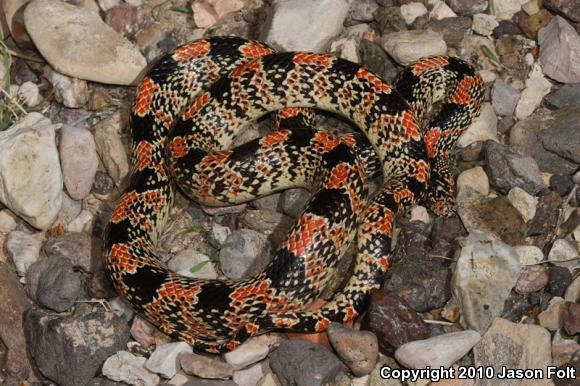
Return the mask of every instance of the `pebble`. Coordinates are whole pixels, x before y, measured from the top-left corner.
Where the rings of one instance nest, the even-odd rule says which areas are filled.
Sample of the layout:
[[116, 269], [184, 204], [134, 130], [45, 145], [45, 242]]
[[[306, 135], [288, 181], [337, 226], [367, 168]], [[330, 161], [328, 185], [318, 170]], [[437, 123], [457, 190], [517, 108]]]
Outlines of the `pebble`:
[[146, 348], [151, 346], [156, 343], [154, 335], [155, 331], [155, 327], [144, 319], [138, 316], [135, 316], [131, 324], [131, 336], [142, 346]]
[[568, 335], [575, 335], [580, 333], [580, 304], [574, 303], [566, 303], [562, 313], [563, 325], [564, 329]]
[[212, 27], [216, 22], [225, 16], [243, 9], [244, 3], [240, 0], [196, 0], [191, 5], [194, 21], [197, 27], [202, 28]]
[[458, 146], [463, 148], [475, 142], [486, 141], [488, 140], [499, 141], [497, 135], [497, 127], [498, 119], [491, 104], [487, 102], [483, 103], [481, 113], [471, 124], [466, 130], [464, 134], [458, 139]]
[[516, 186], [509, 191], [507, 197], [511, 204], [516, 208], [523, 218], [524, 222], [528, 222], [533, 219], [536, 213], [536, 209], [538, 204], [538, 198], [529, 194], [524, 190]]
[[520, 92], [516, 89], [501, 79], [497, 79], [494, 83], [492, 90], [492, 104], [497, 114], [501, 116], [511, 116], [514, 114], [518, 101], [520, 98]]
[[18, 100], [23, 102], [22, 103], [26, 106], [30, 107], [34, 107], [38, 105], [42, 100], [40, 93], [39, 88], [34, 82], [27, 81], [18, 86], [17, 95]]
[[120, 115], [116, 113], [98, 123], [94, 128], [94, 136], [97, 152], [107, 171], [109, 176], [119, 185], [121, 181], [129, 172], [129, 164], [125, 146], [121, 140], [120, 135]]
[[393, 32], [406, 31], [407, 27], [403, 17], [400, 10], [400, 7], [396, 6], [388, 6], [386, 7], [379, 7], [374, 16], [377, 23], [377, 26], [380, 34], [384, 36], [385, 35]]
[[486, 141], [484, 148], [487, 174], [490, 179], [493, 186], [502, 194], [507, 194], [512, 188], [517, 187], [521, 188], [531, 195], [535, 195], [539, 193], [545, 188], [540, 173], [539, 167], [534, 159], [524, 154], [516, 148], [500, 144], [493, 141]]
[[42, 240], [38, 237], [27, 232], [15, 230], [10, 233], [6, 242], [6, 248], [14, 263], [17, 272], [20, 276], [24, 276], [31, 265], [39, 259], [40, 250], [42, 246]]
[[89, 98], [89, 94], [87, 82], [81, 79], [68, 77], [53, 70], [48, 66], [45, 70], [44, 75], [54, 88], [57, 101], [67, 107], [72, 108], [79, 108], [84, 107], [87, 103]]
[[350, 8], [348, 18], [356, 21], [365, 22], [370, 22], [374, 20], [373, 15], [379, 7], [375, 0], [358, 0], [360, 1], [350, 2]]
[[209, 279], [217, 279], [217, 273], [213, 264], [208, 256], [199, 252], [194, 249], [186, 249], [176, 254], [167, 264], [169, 269], [181, 275], [192, 278]]
[[202, 206], [203, 212], [211, 216], [220, 216], [230, 214], [238, 214], [244, 212], [248, 204], [244, 203], [242, 204], [234, 205], [223, 207], [212, 207]]
[[71, 386], [86, 384], [90, 379], [94, 377], [107, 357], [124, 348], [129, 338], [129, 329], [124, 318], [114, 312], [93, 312], [78, 316], [66, 316], [46, 314], [39, 310], [30, 309], [24, 313], [24, 329], [27, 339], [30, 352], [40, 372], [46, 377], [60, 385]]
[[192, 349], [190, 345], [184, 342], [173, 342], [159, 345], [156, 346], [155, 350], [147, 360], [145, 363], [145, 368], [152, 372], [162, 375], [165, 378], [172, 378], [180, 368], [178, 357], [179, 353], [193, 353]]
[[492, 239], [479, 232], [472, 232], [469, 236], [457, 261], [456, 269], [453, 275], [451, 285], [454, 296], [461, 310], [461, 324], [467, 328], [473, 329], [482, 333], [489, 327], [495, 317], [499, 316], [503, 309], [505, 301], [516, 284], [520, 268], [519, 258], [508, 245], [501, 241]]
[[515, 291], [520, 294], [525, 295], [538, 291], [542, 289], [547, 286], [549, 279], [549, 267], [546, 266], [536, 265], [531, 266], [523, 267], [518, 279], [515, 287]]
[[368, 374], [374, 369], [378, 355], [378, 346], [377, 337], [372, 333], [368, 331], [359, 331], [351, 329], [336, 323], [332, 323], [327, 330], [329, 341], [341, 360], [349, 367], [355, 376], [360, 377]]
[[[0, 201], [14, 213], [36, 228], [47, 229], [57, 217], [62, 204], [62, 187], [63, 183], [58, 153], [55, 143], [55, 133], [56, 125], [52, 125], [50, 120], [39, 113], [34, 112], [29, 114], [8, 129], [0, 132], [0, 187]], [[26, 154], [21, 150], [26, 148]]]
[[[390, 82], [394, 80], [397, 73], [397, 69], [395, 63], [387, 54], [380, 45], [374, 42], [364, 39], [360, 43], [360, 47], [361, 63], [372, 71], [386, 80]], [[302, 192], [305, 198], [297, 203], [302, 206], [293, 207], [290, 202], [285, 207], [283, 202], [283, 210], [288, 214], [301, 211], [306, 201], [311, 195], [303, 189], [291, 189], [286, 192], [295, 191]], [[282, 196], [284, 198], [285, 191]], [[286, 212], [287, 210], [293, 212]]]
[[561, 197], [567, 196], [574, 187], [574, 184], [570, 176], [564, 175], [552, 175], [549, 180], [550, 188], [554, 191]]
[[219, 254], [221, 269], [228, 278], [235, 279], [239, 279], [252, 276], [256, 273], [262, 271], [269, 262], [269, 245], [267, 237], [251, 229], [239, 229], [231, 233], [227, 238], [225, 243], [226, 247], [221, 248]]
[[259, 363], [250, 367], [233, 372], [233, 380], [236, 385], [241, 386], [255, 386], [264, 375], [265, 370], [270, 370], [265, 363]]
[[580, 83], [575, 83], [571, 84], [566, 84], [558, 88], [553, 88], [551, 92], [544, 99], [545, 104], [552, 108], [559, 109], [565, 107], [574, 107], [572, 106], [580, 107]]
[[521, 265], [524, 266], [529, 265], [533, 265], [542, 262], [544, 259], [544, 255], [541, 249], [536, 246], [532, 245], [522, 245], [518, 246], [514, 246], [513, 250], [518, 256]]
[[562, 297], [554, 296], [550, 301], [547, 308], [538, 315], [538, 320], [540, 325], [547, 329], [551, 331], [555, 331], [561, 328], [563, 324], [563, 320], [562, 317], [563, 313], [563, 309], [565, 305], [565, 301]]
[[121, 0], [97, 0], [97, 2], [101, 10], [105, 12], [114, 7], [120, 4]]
[[538, 31], [548, 25], [551, 20], [553, 16], [551, 13], [544, 9], [538, 12], [524, 18], [518, 23], [524, 33], [530, 38], [535, 40], [537, 37]]
[[552, 361], [555, 366], [562, 366], [571, 361], [575, 353], [580, 350], [580, 346], [575, 340], [571, 339], [567, 339], [563, 337], [560, 333], [555, 333], [552, 342]]
[[443, 20], [447, 18], [454, 18], [458, 16], [444, 1], [438, 0], [429, 0], [428, 3], [432, 8], [429, 14], [430, 19], [435, 20]]
[[576, 0], [546, 0], [541, 3], [547, 8], [555, 12], [563, 15], [571, 20], [576, 22], [580, 22], [580, 9], [577, 4]]
[[336, 36], [341, 32], [349, 7], [348, 0], [322, 0], [314, 2], [309, 0], [288, 0], [274, 3], [268, 19], [263, 25], [268, 26], [267, 30], [262, 32], [266, 42], [282, 48], [288, 51], [303, 51], [320, 52]]
[[432, 221], [427, 210], [424, 206], [418, 205], [411, 210], [411, 214], [410, 221], [420, 221], [429, 225]]
[[564, 296], [565, 291], [570, 285], [572, 281], [572, 275], [569, 269], [566, 268], [566, 267], [552, 266], [550, 268], [550, 275], [548, 287], [551, 294], [555, 296]]
[[473, 31], [483, 36], [491, 36], [494, 30], [499, 24], [493, 15], [486, 14], [482, 13], [477, 14], [473, 15], [473, 26], [472, 24]]
[[362, 328], [372, 331], [377, 336], [380, 350], [383, 353], [391, 353], [397, 348], [410, 341], [427, 338], [430, 333], [429, 328], [418, 314], [406, 304], [406, 302], [398, 295], [389, 291], [375, 290], [371, 292], [370, 305], [362, 323]]
[[213, 224], [212, 229], [211, 228], [210, 240], [214, 242], [216, 246], [220, 246], [226, 243], [227, 238], [229, 237], [232, 232], [230, 228], [226, 226], [224, 226], [220, 224]]
[[476, 191], [480, 194], [484, 196], [488, 195], [490, 191], [490, 187], [489, 182], [487, 175], [482, 167], [478, 166], [477, 167], [463, 171], [457, 178], [457, 187], [460, 195], [463, 189], [468, 188]]
[[576, 277], [569, 286], [566, 290], [564, 297], [565, 301], [575, 302], [579, 302], [580, 300], [580, 278]]
[[179, 360], [181, 367], [185, 373], [203, 378], [218, 379], [227, 379], [233, 377], [234, 370], [232, 366], [228, 363], [213, 357], [183, 352], [179, 356]]
[[[114, 298], [108, 300], [108, 304], [109, 304], [112, 310], [118, 311], [118, 313], [123, 315], [129, 323], [135, 314], [132, 308], [129, 306], [128, 302], [119, 296], [115, 296]], [[136, 317], [135, 320], [140, 318]]]
[[272, 373], [267, 373], [262, 377], [256, 385], [257, 386], [282, 386], [279, 381], [277, 377]]
[[24, 21], [27, 29], [36, 47], [56, 71], [72, 77], [101, 83], [125, 85], [132, 84], [146, 65], [145, 59], [132, 44], [103, 22], [98, 13], [56, 0], [38, 0], [26, 7], [24, 14]]
[[[580, 165], [580, 143], [577, 134], [580, 129], [580, 123], [577, 118], [580, 113], [580, 108], [566, 108], [556, 112], [550, 126], [542, 131], [538, 136], [544, 148], [548, 151], [559, 156], [559, 157], [573, 162], [577, 169]], [[552, 174], [572, 174], [561, 170]]]
[[59, 151], [63, 176], [64, 184], [71, 198], [78, 200], [85, 198], [90, 192], [93, 185], [94, 177], [98, 168], [99, 160], [96, 151], [96, 146], [93, 136], [90, 131], [69, 125], [66, 125], [61, 128], [60, 135]]
[[115, 184], [111, 177], [106, 173], [102, 171], [97, 171], [95, 175], [92, 188], [92, 192], [99, 196], [103, 197], [107, 197], [113, 190], [115, 186]]
[[571, 242], [565, 239], [556, 239], [553, 244], [548, 255], [548, 260], [555, 262], [564, 262], [579, 258], [578, 251]]
[[481, 339], [481, 335], [477, 331], [469, 330], [457, 332], [448, 333], [422, 340], [419, 340], [407, 343], [397, 349], [395, 353], [395, 357], [399, 363], [406, 367], [416, 369], [425, 368], [429, 365], [431, 368], [450, 367], [472, 349]]
[[[544, 369], [551, 364], [551, 345], [549, 332], [541, 326], [529, 324], [516, 324], [500, 318], [496, 318], [481, 340], [474, 348], [474, 366], [505, 366], [512, 369]], [[545, 380], [534, 380], [534, 385], [550, 385], [551, 381]], [[502, 382], [494, 381], [489, 382]]]
[[551, 82], [545, 78], [542, 69], [537, 62], [532, 68], [525, 83], [525, 87], [521, 93], [520, 97], [515, 110], [515, 115], [517, 119], [521, 120], [530, 116], [541, 103], [544, 96], [548, 94], [551, 90]]
[[324, 348], [308, 341], [302, 340], [289, 340], [281, 343], [277, 350], [272, 353], [270, 357], [270, 366], [282, 384], [301, 386], [321, 386], [333, 380], [338, 375], [342, 365], [338, 358], [333, 354]]
[[566, 20], [561, 17], [556, 15], [552, 19], [549, 24], [538, 32], [538, 41], [540, 48], [540, 54], [539, 61], [545, 74], [551, 78], [563, 83], [576, 83], [580, 82], [580, 37], [571, 25]]
[[9, 233], [15, 229], [17, 225], [16, 221], [15, 220], [15, 216], [7, 209], [3, 209], [5, 210], [0, 210], [0, 233]]
[[494, 2], [495, 8], [495, 16], [500, 20], [510, 20], [517, 12], [521, 10], [522, 5], [526, 3], [529, 0], [503, 0], [501, 1]]
[[442, 34], [445, 41], [449, 47], [460, 47], [463, 40], [470, 30], [472, 26], [472, 20], [468, 17], [454, 17], [449, 17], [439, 20], [432, 17], [430, 21], [425, 25], [424, 29], [428, 31], [434, 31]]
[[236, 370], [244, 368], [263, 359], [268, 355], [269, 351], [268, 345], [262, 343], [258, 340], [250, 339], [234, 350], [224, 354], [224, 359]]
[[428, 11], [424, 4], [419, 2], [409, 2], [411, 3], [402, 4], [400, 8], [401, 13], [407, 25], [411, 25], [417, 18], [422, 16], [428, 13]]
[[135, 386], [155, 386], [159, 384], [160, 379], [157, 375], [152, 373], [145, 369], [146, 358], [142, 357], [138, 357], [127, 351], [120, 351], [108, 358], [103, 365], [102, 372], [104, 376], [115, 381], [122, 382]]
[[382, 38], [382, 46], [392, 58], [400, 64], [406, 65], [425, 57], [445, 54], [447, 50], [447, 45], [443, 39], [443, 35], [437, 32], [421, 31], [403, 31], [390, 33]]
[[93, 272], [92, 261], [93, 254], [100, 260], [99, 250], [93, 244], [100, 244], [100, 240], [93, 237], [86, 233], [73, 232], [60, 235], [53, 235], [43, 244], [43, 250], [49, 258], [65, 258], [70, 260], [75, 267], [79, 267], [85, 272]]
[[484, 0], [448, 0], [447, 2], [453, 11], [460, 15], [473, 15], [479, 12], [485, 11], [488, 6], [488, 1]]

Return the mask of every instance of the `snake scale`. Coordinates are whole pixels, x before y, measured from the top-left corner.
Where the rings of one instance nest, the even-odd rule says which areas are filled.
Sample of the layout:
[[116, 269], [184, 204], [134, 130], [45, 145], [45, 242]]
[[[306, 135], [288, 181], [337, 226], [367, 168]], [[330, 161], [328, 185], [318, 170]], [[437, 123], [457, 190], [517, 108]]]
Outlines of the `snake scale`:
[[[139, 313], [172, 337], [190, 343], [195, 350], [217, 353], [233, 349], [250, 336], [277, 328], [311, 333], [324, 330], [331, 321], [346, 322], [364, 311], [371, 290], [379, 287], [388, 267], [394, 217], [418, 202], [424, 202], [440, 216], [453, 209], [454, 183], [448, 164], [448, 154], [463, 131], [480, 111], [484, 83], [469, 65], [458, 59], [440, 56], [421, 60], [404, 69], [392, 86], [360, 65], [331, 55], [301, 52], [277, 52], [262, 43], [233, 37], [214, 37], [185, 44], [158, 58], [139, 85], [132, 112], [132, 176], [110, 219], [105, 235], [104, 266], [118, 293]], [[203, 205], [223, 205], [244, 202], [269, 193], [296, 186], [308, 187], [314, 194], [265, 270], [255, 277], [239, 281], [186, 278], [168, 270], [156, 256], [154, 251], [178, 188]], [[353, 276], [333, 299], [318, 310], [308, 311], [304, 308], [316, 298], [327, 283], [340, 256], [355, 238], [358, 248]], [[346, 118], [363, 132], [340, 136], [310, 128], [312, 117], [309, 108], [324, 110]], [[275, 121], [281, 127], [261, 138], [230, 150], [231, 142], [248, 123], [274, 111], [279, 111]], [[373, 197], [368, 198], [368, 178], [383, 173], [382, 189]]]

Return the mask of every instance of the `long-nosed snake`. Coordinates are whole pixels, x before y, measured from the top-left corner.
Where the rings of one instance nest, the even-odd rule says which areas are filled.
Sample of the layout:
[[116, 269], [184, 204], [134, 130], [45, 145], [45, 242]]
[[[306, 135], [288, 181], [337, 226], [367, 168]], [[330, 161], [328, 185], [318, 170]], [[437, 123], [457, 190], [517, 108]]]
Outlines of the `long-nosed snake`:
[[[402, 71], [393, 87], [359, 65], [333, 56], [313, 53], [276, 53], [262, 43], [235, 38], [211, 38], [186, 44], [161, 57], [141, 81], [132, 113], [132, 150], [133, 172], [129, 186], [113, 213], [105, 235], [105, 267], [118, 292], [140, 313], [170, 336], [191, 343], [196, 350], [216, 352], [232, 349], [247, 337], [276, 328], [307, 332], [323, 331], [330, 321], [346, 322], [362, 312], [372, 289], [378, 288], [389, 265], [389, 256], [394, 216], [419, 201], [426, 201], [435, 212], [444, 216], [453, 206], [453, 181], [446, 158], [455, 141], [478, 113], [483, 93], [482, 80], [464, 61], [448, 57], [432, 57], [413, 64]], [[263, 273], [245, 281], [194, 280], [169, 271], [155, 256], [154, 248], [174, 200], [175, 180], [184, 192], [204, 205], [218, 205], [240, 202], [292, 186], [306, 186], [316, 192]], [[359, 126], [379, 158], [383, 175], [383, 189], [371, 200], [367, 201], [367, 178], [363, 163], [357, 156], [358, 149], [370, 146], [358, 135], [339, 137], [323, 131], [283, 129], [229, 151], [230, 144], [245, 124], [270, 112], [287, 107], [279, 116], [291, 117], [296, 107], [315, 108], [337, 113]], [[305, 306], [315, 299], [328, 280], [337, 261], [356, 234], [358, 251], [354, 273], [343, 290], [318, 311], [304, 311]], [[425, 126], [419, 124], [437, 101], [441, 106]]]

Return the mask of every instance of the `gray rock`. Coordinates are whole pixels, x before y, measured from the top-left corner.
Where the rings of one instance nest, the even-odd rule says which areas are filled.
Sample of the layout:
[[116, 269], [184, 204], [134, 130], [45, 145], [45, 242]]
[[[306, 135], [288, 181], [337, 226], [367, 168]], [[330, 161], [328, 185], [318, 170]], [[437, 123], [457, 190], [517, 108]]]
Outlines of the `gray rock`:
[[93, 270], [91, 266], [92, 256], [97, 255], [100, 259], [100, 248], [97, 246], [102, 242], [94, 238], [88, 234], [81, 232], [71, 232], [66, 234], [52, 236], [45, 242], [42, 249], [49, 258], [64, 258], [69, 259], [73, 266], [79, 267], [86, 272], [92, 272]]
[[460, 15], [472, 15], [476, 13], [486, 11], [488, 4], [488, 0], [448, 0], [446, 2], [454, 12]]
[[239, 279], [251, 276], [263, 270], [269, 261], [269, 244], [266, 236], [250, 229], [240, 229], [231, 233], [219, 253], [221, 268], [225, 275], [232, 279]]
[[546, 8], [563, 15], [571, 20], [575, 22], [580, 22], [580, 6], [579, 8], [577, 0], [544, 0], [542, 4]]
[[552, 266], [550, 269], [550, 273], [548, 287], [551, 294], [555, 296], [563, 296], [566, 290], [570, 285], [572, 281], [572, 277], [571, 273], [568, 269], [564, 267]]
[[294, 189], [289, 189], [284, 191], [281, 196], [281, 205], [283, 212], [292, 217], [297, 217], [301, 213], [310, 197], [310, 192], [305, 189], [298, 188]]
[[342, 366], [338, 358], [323, 347], [305, 340], [289, 340], [281, 343], [278, 349], [273, 352], [270, 357], [270, 366], [282, 384], [301, 386], [321, 386], [333, 380], [338, 374]]
[[536, 265], [524, 267], [521, 272], [518, 279], [517, 283], [515, 287], [515, 291], [520, 294], [526, 295], [540, 290], [545, 287], [548, 283], [549, 279], [549, 268], [546, 266]]
[[113, 190], [115, 186], [113, 179], [106, 173], [101, 171], [97, 171], [94, 180], [92, 188], [94, 193], [104, 196], [110, 194]]
[[447, 46], [442, 34], [437, 32], [427, 31], [403, 31], [390, 33], [382, 38], [382, 46], [392, 58], [400, 64], [406, 65], [425, 57], [445, 54], [447, 50]]
[[121, 128], [120, 114], [116, 113], [99, 122], [94, 129], [94, 137], [98, 153], [108, 173], [118, 186], [121, 181], [129, 172], [129, 164], [125, 145], [123, 143], [120, 136]]
[[192, 353], [181, 353], [179, 356], [179, 361], [182, 368], [185, 373], [203, 378], [220, 379], [227, 379], [232, 377], [234, 369], [231, 365], [216, 358]]
[[29, 350], [40, 372], [46, 377], [60, 385], [67, 386], [75, 386], [87, 383], [94, 377], [106, 358], [124, 348], [129, 338], [129, 328], [124, 318], [113, 312], [92, 312], [79, 317], [73, 316], [59, 316], [49, 315], [37, 310], [29, 309], [24, 314], [24, 328]]
[[492, 104], [497, 114], [501, 116], [509, 116], [513, 115], [520, 96], [519, 91], [499, 78], [494, 83], [492, 90]]
[[407, 27], [404, 19], [398, 6], [387, 6], [378, 8], [374, 15], [378, 26], [378, 29], [381, 35], [385, 35], [389, 33], [402, 31], [406, 31]]
[[72, 264], [68, 258], [43, 258], [31, 265], [26, 275], [28, 287], [28, 292], [31, 297], [44, 307], [60, 312], [70, 309], [83, 294], [81, 276], [77, 271], [76, 273]]
[[255, 339], [250, 339], [234, 350], [225, 354], [224, 353], [224, 358], [234, 369], [238, 370], [260, 361], [268, 355], [269, 351], [268, 345]]
[[551, 78], [563, 83], [575, 83], [580, 82], [580, 37], [571, 25], [566, 20], [559, 16], [555, 16], [546, 27], [542, 28], [538, 33], [538, 41], [540, 48], [540, 54], [539, 61], [545, 74]]
[[268, 366], [268, 362], [262, 362], [253, 365], [249, 367], [235, 371], [233, 375], [233, 379], [234, 383], [240, 386], [256, 386], [260, 380], [265, 374], [267, 372], [271, 372]]
[[350, 1], [350, 9], [348, 15], [348, 19], [360, 22], [369, 22], [373, 20], [373, 14], [379, 7], [375, 0], [360, 0], [356, 1]]
[[157, 373], [166, 378], [172, 378], [180, 368], [178, 357], [181, 353], [192, 353], [192, 349], [190, 345], [184, 342], [169, 342], [171, 343], [160, 344], [156, 346], [154, 351], [145, 363], [145, 368], [152, 372]]
[[[543, 146], [546, 150], [551, 152], [580, 166], [580, 137], [578, 133], [580, 130], [580, 122], [578, 118], [580, 115], [580, 108], [569, 108], [560, 110], [555, 114], [555, 119], [549, 127], [541, 132], [538, 136]], [[568, 174], [560, 172], [559, 174]]]
[[94, 139], [90, 131], [69, 125], [65, 125], [61, 130], [61, 139], [59, 145], [59, 150], [65, 187], [72, 198], [78, 200], [85, 198], [90, 192], [93, 185], [94, 178], [99, 162], [96, 150]]
[[351, 329], [337, 323], [332, 323], [327, 330], [330, 342], [340, 358], [351, 370], [355, 376], [360, 377], [368, 374], [374, 369], [378, 356], [378, 344], [377, 337], [372, 333], [368, 331], [359, 331]]
[[550, 184], [550, 189], [555, 192], [561, 197], [567, 196], [575, 186], [571, 177], [566, 175], [552, 175], [549, 182]]
[[566, 84], [554, 90], [544, 98], [544, 102], [550, 107], [557, 109], [565, 107], [580, 107], [580, 83], [575, 83], [571, 84]]
[[24, 276], [31, 265], [38, 260], [42, 243], [40, 238], [26, 232], [15, 230], [10, 233], [6, 242], [6, 248], [10, 255], [17, 271], [19, 275]]
[[47, 79], [52, 85], [55, 91], [55, 96], [57, 101], [67, 107], [72, 108], [79, 108], [83, 107], [87, 104], [89, 97], [89, 92], [87, 82], [81, 79], [69, 77], [53, 70], [48, 66], [43, 73]]
[[263, 210], [276, 211], [278, 207], [281, 198], [281, 194], [275, 193], [276, 194], [271, 194], [252, 201], [252, 206], [259, 210]]
[[438, 20], [432, 20], [425, 25], [424, 29], [436, 32], [442, 33], [445, 41], [450, 47], [458, 47], [463, 39], [470, 29], [472, 25], [472, 19], [469, 17], [451, 17]]
[[535, 195], [545, 189], [538, 166], [533, 158], [525, 155], [518, 150], [514, 148], [497, 143], [493, 141], [486, 141], [484, 149], [487, 173], [490, 178], [492, 185], [501, 193], [506, 194], [514, 187], [520, 187], [531, 195]]
[[239, 386], [238, 384], [233, 381], [229, 380], [211, 380], [195, 378], [196, 379], [192, 379], [181, 386]]

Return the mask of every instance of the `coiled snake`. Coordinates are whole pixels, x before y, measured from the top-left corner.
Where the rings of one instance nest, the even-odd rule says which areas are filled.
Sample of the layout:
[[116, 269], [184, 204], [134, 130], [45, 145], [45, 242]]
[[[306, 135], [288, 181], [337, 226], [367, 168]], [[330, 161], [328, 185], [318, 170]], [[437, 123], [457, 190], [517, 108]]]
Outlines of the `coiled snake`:
[[[133, 172], [127, 189], [113, 213], [105, 234], [105, 267], [117, 290], [140, 313], [170, 336], [191, 343], [194, 349], [217, 353], [234, 348], [247, 337], [277, 328], [306, 332], [323, 331], [331, 321], [346, 322], [364, 311], [371, 290], [379, 287], [388, 266], [394, 216], [418, 202], [425, 201], [437, 214], [444, 215], [453, 208], [453, 181], [446, 156], [459, 136], [479, 112], [483, 93], [482, 80], [464, 61], [448, 57], [435, 57], [419, 61], [403, 70], [392, 87], [360, 65], [330, 55], [310, 53], [277, 53], [262, 43], [231, 37], [218, 37], [196, 41], [179, 47], [159, 59], [140, 83], [132, 112], [132, 152]], [[315, 193], [264, 271], [256, 277], [240, 281], [191, 279], [169, 271], [157, 258], [153, 251], [174, 199], [176, 184], [188, 195], [206, 206], [242, 202], [293, 186], [304, 186]], [[321, 130], [284, 128], [234, 149], [228, 149], [236, 135], [250, 121], [282, 108], [276, 121], [309, 126], [310, 111], [296, 108], [314, 108], [333, 112], [351, 121], [364, 133], [339, 137]], [[318, 311], [305, 311], [327, 282], [337, 261], [356, 235], [358, 251], [354, 273], [342, 291]], [[383, 172], [383, 184], [380, 192], [368, 200], [367, 176]], [[419, 125], [436, 101], [441, 105], [427, 124]]]

